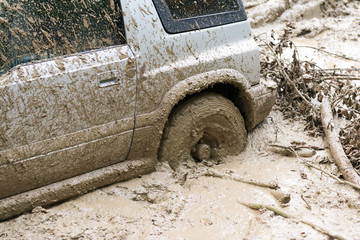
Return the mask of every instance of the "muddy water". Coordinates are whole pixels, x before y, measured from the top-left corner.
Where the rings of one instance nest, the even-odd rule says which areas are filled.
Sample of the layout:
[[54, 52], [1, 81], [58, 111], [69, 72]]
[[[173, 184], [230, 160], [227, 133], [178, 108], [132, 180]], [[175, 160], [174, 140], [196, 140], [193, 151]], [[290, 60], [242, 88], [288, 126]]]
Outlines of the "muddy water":
[[[307, 168], [295, 158], [277, 154], [272, 151], [269, 145], [275, 142], [283, 145], [295, 142], [311, 145], [324, 146], [322, 140], [308, 137], [303, 131], [303, 124], [284, 120], [281, 114], [274, 111], [261, 125], [250, 134], [246, 150], [238, 156], [226, 158], [218, 165], [186, 163], [175, 173], [167, 164], [158, 165], [156, 172], [140, 178], [110, 186], [48, 209], [37, 208], [30, 213], [0, 224], [0, 235], [2, 239], [152, 239], [320, 239], [327, 239], [327, 237], [308, 226], [275, 215], [268, 211], [253, 211], [240, 203], [261, 203], [275, 206], [309, 220], [317, 224], [355, 239], [360, 235], [360, 195], [348, 186], [342, 186], [318, 172]], [[271, 194], [269, 189], [220, 178], [207, 177], [202, 174], [207, 168], [234, 176], [266, 182], [276, 181], [282, 191], [291, 195], [291, 200], [285, 207]], [[321, 167], [336, 172], [332, 164], [325, 164], [329, 161], [326, 151], [318, 151], [311, 160], [324, 162]], [[312, 209], [307, 209], [307, 203]]]

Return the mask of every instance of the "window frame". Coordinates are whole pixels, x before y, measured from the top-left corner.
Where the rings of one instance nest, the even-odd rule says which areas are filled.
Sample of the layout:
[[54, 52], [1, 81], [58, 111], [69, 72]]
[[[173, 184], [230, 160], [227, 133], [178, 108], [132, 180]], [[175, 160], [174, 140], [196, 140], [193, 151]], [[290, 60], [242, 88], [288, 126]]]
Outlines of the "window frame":
[[169, 9], [165, 1], [163, 0], [153, 0], [154, 4], [166, 33], [173, 34], [204, 29], [233, 23], [242, 21], [246, 21], [248, 19], [243, 5], [241, 0], [237, 0], [239, 6], [239, 10], [233, 11], [223, 12], [212, 14], [181, 19], [177, 19], [173, 18]]

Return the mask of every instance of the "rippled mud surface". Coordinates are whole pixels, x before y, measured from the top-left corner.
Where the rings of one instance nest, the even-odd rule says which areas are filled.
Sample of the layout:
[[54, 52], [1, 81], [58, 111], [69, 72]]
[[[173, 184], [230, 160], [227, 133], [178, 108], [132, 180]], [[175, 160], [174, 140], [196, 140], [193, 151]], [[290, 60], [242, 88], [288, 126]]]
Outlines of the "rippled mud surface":
[[[304, 123], [295, 120], [285, 119], [277, 110], [273, 110], [263, 123], [250, 133], [245, 151], [237, 156], [227, 158], [217, 163], [206, 162], [198, 164], [192, 162], [184, 163], [176, 173], [166, 164], [158, 164], [156, 172], [139, 178], [100, 189], [75, 199], [47, 208], [35, 208], [32, 212], [4, 222], [0, 223], [0, 239], [158, 239], [325, 239], [329, 237], [306, 225], [279, 216], [268, 210], [254, 211], [240, 203], [259, 203], [271, 205], [352, 239], [360, 239], [360, 194], [350, 187], [338, 183], [316, 170], [310, 169], [295, 157], [276, 152], [270, 145], [275, 143], [282, 145], [296, 144], [326, 147], [305, 159], [313, 161], [322, 168], [335, 174], [339, 172], [329, 156], [326, 144], [322, 138], [309, 137], [304, 130]], [[359, 40], [360, 35], [359, 2], [351, 1], [332, 11], [328, 10], [324, 12], [320, 7], [324, 1], [302, 1], [259, 0], [245, 1], [254, 29], [254, 35], [264, 34], [270, 36], [273, 29], [275, 34], [280, 33], [287, 23], [291, 21], [296, 26], [292, 38], [297, 45], [314, 47], [312, 48], [303, 47], [299, 52], [301, 56], [317, 62], [319, 66], [331, 68], [338, 67], [360, 68], [360, 55]], [[232, 180], [212, 177], [204, 174], [208, 169], [229, 176], [266, 182], [276, 182], [282, 192], [290, 195], [291, 199], [289, 203], [281, 203], [270, 189], [243, 183]], [[346, 55], [347, 59], [313, 49], [317, 48], [341, 55]], [[278, 13], [278, 17], [262, 19], [265, 13], [269, 16], [274, 13]], [[340, 1], [327, 1], [335, 4]]]
[[[240, 155], [228, 158], [217, 164], [207, 163], [185, 163], [176, 173], [166, 164], [158, 164], [156, 172], [130, 181], [112, 185], [50, 208], [35, 208], [32, 212], [0, 224], [0, 238], [5, 239], [329, 239], [325, 236], [307, 225], [284, 218], [266, 210], [262, 211], [251, 210], [240, 203], [259, 203], [271, 205], [347, 236], [351, 239], [356, 239], [360, 234], [360, 194], [350, 187], [341, 185], [317, 171], [308, 168], [294, 157], [282, 155], [271, 150], [270, 145], [274, 143], [282, 144], [299, 143], [317, 146], [324, 146], [322, 139], [308, 137], [303, 130], [304, 125], [296, 121], [284, 120], [280, 112], [274, 111], [260, 126], [250, 133], [246, 150]], [[203, 176], [207, 168], [220, 173], [265, 182], [275, 181], [284, 193], [290, 194], [291, 199], [289, 203], [283, 204], [272, 194], [270, 189], [227, 179]], [[310, 159], [319, 163], [325, 170], [337, 172], [328, 155], [327, 150], [319, 151]]]

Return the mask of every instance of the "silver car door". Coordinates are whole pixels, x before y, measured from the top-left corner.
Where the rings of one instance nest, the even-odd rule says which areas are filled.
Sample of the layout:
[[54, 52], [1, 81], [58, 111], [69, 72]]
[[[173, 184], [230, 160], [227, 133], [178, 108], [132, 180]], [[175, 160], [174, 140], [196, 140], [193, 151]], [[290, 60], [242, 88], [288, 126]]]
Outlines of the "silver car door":
[[[38, 1], [14, 1], [17, 8], [23, 8], [24, 16], [14, 17], [15, 21], [9, 24], [10, 28], [6, 51], [9, 57], [8, 63], [14, 63], [0, 78], [0, 198], [6, 197], [68, 178], [125, 160], [129, 150], [133, 131], [136, 87], [136, 64], [134, 56], [126, 42], [123, 21], [119, 20], [120, 6], [118, 1], [100, 1], [84, 0], [75, 7], [71, 1], [61, 1], [49, 0], [36, 7]], [[54, 10], [54, 15], [41, 13], [41, 8]], [[122, 24], [122, 31], [114, 33], [116, 24]], [[15, 52], [21, 52], [12, 60], [11, 49]], [[16, 35], [24, 34], [23, 38], [16, 38]], [[20, 22], [28, 26], [19, 27]], [[3, 64], [1, 69], [5, 69], [7, 65]], [[16, 66], [16, 62], [25, 63]], [[28, 37], [26, 30], [31, 32]], [[68, 50], [72, 54], [66, 54]], [[39, 15], [35, 16], [37, 10]]]

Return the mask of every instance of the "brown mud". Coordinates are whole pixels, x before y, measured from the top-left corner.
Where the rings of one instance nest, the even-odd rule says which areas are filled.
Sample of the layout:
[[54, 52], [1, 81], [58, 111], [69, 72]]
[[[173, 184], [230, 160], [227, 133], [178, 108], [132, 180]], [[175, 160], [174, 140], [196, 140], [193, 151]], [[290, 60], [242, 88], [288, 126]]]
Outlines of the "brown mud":
[[[244, 152], [237, 156], [223, 159], [219, 162], [185, 163], [175, 172], [165, 163], [160, 163], [154, 173], [133, 180], [112, 185], [92, 192], [83, 196], [46, 209], [39, 207], [28, 213], [7, 221], [0, 223], [0, 239], [153, 239], [329, 239], [325, 235], [307, 225], [279, 216], [268, 210], [255, 211], [248, 208], [240, 203], [258, 203], [271, 205], [352, 239], [360, 239], [360, 194], [349, 186], [341, 185], [320, 172], [307, 167], [294, 156], [274, 151], [272, 144], [285, 145], [296, 144], [325, 147], [325, 150], [316, 150], [314, 155], [308, 152], [303, 154], [322, 168], [338, 175], [338, 170], [332, 161], [323, 139], [311, 137], [304, 131], [304, 122], [284, 118], [280, 112], [274, 109], [262, 124], [248, 134], [248, 141]], [[360, 51], [358, 39], [360, 35], [359, 12], [360, 6], [359, 2], [347, 1], [339, 8], [324, 10], [324, 1], [302, 1], [259, 0], [245, 2], [254, 28], [254, 35], [271, 35], [272, 30], [276, 33], [281, 31], [290, 20], [295, 26], [292, 39], [299, 45], [310, 46], [314, 48], [303, 47], [299, 50], [300, 56], [314, 61], [322, 67], [353, 67], [360, 68]], [[206, 176], [205, 172], [209, 169], [233, 177], [266, 182], [276, 182], [281, 192], [228, 179]], [[270, 19], [261, 19], [262, 15], [277, 16]], [[332, 55], [315, 49], [321, 49], [338, 55]], [[327, 1], [336, 4], [338, 1]]]
[[[348, 186], [341, 185], [317, 171], [308, 168], [292, 156], [284, 156], [272, 151], [270, 145], [276, 143], [284, 145], [295, 142], [322, 147], [324, 143], [321, 138], [309, 137], [303, 130], [304, 126], [301, 122], [285, 120], [280, 112], [274, 111], [261, 125], [249, 134], [247, 147], [244, 152], [237, 156], [224, 159], [219, 164], [205, 163], [197, 164], [190, 162], [183, 165], [175, 173], [167, 163], [158, 164], [156, 172], [140, 178], [106, 187], [72, 200], [47, 209], [35, 208], [32, 212], [0, 224], [0, 237], [4, 239], [292, 239], [328, 239], [326, 236], [306, 225], [275, 215], [269, 211], [258, 212], [245, 207], [241, 203], [259, 203], [275, 206], [346, 236], [350, 239], [356, 239], [360, 233], [360, 194]], [[270, 189], [227, 179], [204, 176], [207, 168], [225, 174], [265, 182], [275, 181], [283, 193], [290, 195], [290, 201], [280, 201], [281, 196]], [[329, 158], [327, 150], [322, 150], [310, 159], [318, 163], [323, 168], [333, 172], [337, 170]]]

